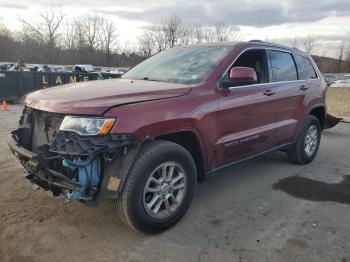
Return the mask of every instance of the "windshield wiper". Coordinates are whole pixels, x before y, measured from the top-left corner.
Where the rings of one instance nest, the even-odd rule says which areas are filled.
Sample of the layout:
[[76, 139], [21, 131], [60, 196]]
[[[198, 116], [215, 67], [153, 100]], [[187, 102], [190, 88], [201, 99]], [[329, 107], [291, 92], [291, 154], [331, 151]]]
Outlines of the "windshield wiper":
[[149, 77], [145, 77], [141, 80], [152, 81], [160, 82], [160, 80], [154, 79], [150, 79]]

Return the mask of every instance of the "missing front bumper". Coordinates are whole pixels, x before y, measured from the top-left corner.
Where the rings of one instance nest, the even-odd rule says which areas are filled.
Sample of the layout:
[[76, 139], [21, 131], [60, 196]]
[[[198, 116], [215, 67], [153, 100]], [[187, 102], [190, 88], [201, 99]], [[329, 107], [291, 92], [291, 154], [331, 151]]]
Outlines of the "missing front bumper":
[[8, 145], [12, 154], [17, 158], [28, 172], [29, 173], [27, 177], [31, 182], [36, 184], [45, 190], [50, 190], [57, 194], [59, 190], [57, 189], [76, 190], [80, 190], [80, 184], [77, 182], [70, 179], [65, 175], [50, 168], [41, 166], [39, 161], [40, 155], [30, 151], [21, 146], [10, 136], [7, 140]]
[[[64, 172], [55, 170], [53, 166], [57, 167], [57, 163], [62, 163], [63, 159], [81, 158], [81, 157], [98, 159], [103, 162], [103, 167], [99, 177], [100, 178], [98, 190], [94, 193], [94, 197], [89, 196], [85, 199], [97, 200], [98, 199], [115, 198], [127, 173], [136, 154], [137, 144], [136, 142], [131, 143], [130, 136], [120, 135], [113, 136], [120, 139], [114, 139], [114, 144], [108, 142], [105, 138], [102, 144], [100, 139], [100, 143], [92, 142], [85, 139], [83, 143], [94, 143], [98, 144], [93, 153], [97, 154], [82, 154], [81, 156], [77, 154], [72, 154], [76, 147], [79, 151], [81, 146], [67, 146], [66, 148], [70, 149], [70, 154], [64, 154], [68, 152], [49, 152], [50, 156], [44, 155], [48, 152], [33, 152], [23, 147], [15, 140], [13, 136], [9, 137], [7, 142], [11, 152], [19, 159], [21, 163], [28, 172], [27, 178], [33, 183], [46, 190], [52, 191], [53, 195], [56, 196], [63, 193], [67, 196], [67, 191], [71, 193], [84, 191], [86, 187], [86, 183], [81, 184], [79, 180], [79, 173], [83, 168], [77, 171], [75, 179], [68, 175]], [[81, 144], [74, 135], [75, 139], [69, 140], [70, 142], [75, 141], [75, 145]], [[53, 161], [57, 161], [55, 165], [52, 164]], [[129, 138], [123, 140], [121, 138]], [[116, 147], [116, 144], [121, 145]]]
[[[12, 153], [18, 158], [29, 174], [27, 178], [32, 182], [47, 190], [51, 191], [56, 195], [63, 193], [67, 196], [66, 190], [71, 192], [80, 190], [86, 192], [86, 179], [82, 179], [81, 173], [90, 174], [87, 169], [88, 164], [80, 167], [74, 166], [74, 163], [81, 163], [88, 159], [100, 161], [101, 170], [99, 173], [99, 185], [96, 191], [96, 183], [92, 185], [94, 193], [94, 199], [111, 198], [115, 197], [118, 193], [139, 147], [139, 141], [131, 134], [111, 134], [100, 136], [82, 136], [72, 132], [58, 130], [63, 116], [61, 115], [25, 107], [17, 129], [13, 131], [11, 136], [8, 139], [8, 144]], [[87, 196], [82, 192], [81, 197], [91, 199], [91, 195]]]

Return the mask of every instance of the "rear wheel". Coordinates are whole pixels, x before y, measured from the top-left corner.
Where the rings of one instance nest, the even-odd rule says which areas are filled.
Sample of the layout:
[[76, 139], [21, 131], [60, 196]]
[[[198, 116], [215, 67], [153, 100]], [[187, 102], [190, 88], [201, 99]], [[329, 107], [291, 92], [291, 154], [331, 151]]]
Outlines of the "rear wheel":
[[288, 151], [288, 154], [291, 161], [298, 164], [307, 164], [311, 162], [315, 157], [317, 153], [320, 144], [321, 134], [321, 126], [318, 118], [313, 115], [309, 115], [306, 120], [302, 129], [296, 141], [291, 147]]
[[122, 193], [118, 200], [118, 208], [122, 218], [126, 224], [138, 231], [149, 234], [164, 231], [177, 223], [186, 212], [192, 200], [196, 185], [196, 171], [195, 164], [189, 152], [181, 146], [172, 142], [162, 141], [154, 141], [143, 147], [127, 177]]

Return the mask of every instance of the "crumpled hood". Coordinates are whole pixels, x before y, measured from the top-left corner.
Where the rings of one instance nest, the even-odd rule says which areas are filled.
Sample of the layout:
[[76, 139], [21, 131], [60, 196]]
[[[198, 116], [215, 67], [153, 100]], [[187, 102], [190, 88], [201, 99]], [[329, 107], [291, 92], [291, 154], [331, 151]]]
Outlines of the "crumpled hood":
[[24, 99], [24, 103], [29, 107], [44, 111], [68, 114], [91, 115], [100, 115], [111, 107], [132, 103], [176, 97], [188, 93], [191, 89], [190, 85], [150, 81], [140, 80], [118, 79], [112, 79], [108, 80], [83, 82], [48, 88], [28, 94]]

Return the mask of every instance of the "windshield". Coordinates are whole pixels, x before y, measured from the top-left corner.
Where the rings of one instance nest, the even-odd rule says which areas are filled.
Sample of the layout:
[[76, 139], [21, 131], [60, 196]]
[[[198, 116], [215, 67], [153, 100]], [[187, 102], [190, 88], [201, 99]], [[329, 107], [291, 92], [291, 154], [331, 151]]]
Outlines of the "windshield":
[[233, 47], [227, 46], [192, 46], [194, 47], [176, 48], [172, 48], [157, 54], [141, 63], [133, 68], [125, 74], [124, 74], [122, 78], [138, 80], [160, 81], [165, 82], [170, 82], [188, 84], [195, 84], [201, 82], [207, 78], [208, 76]]

